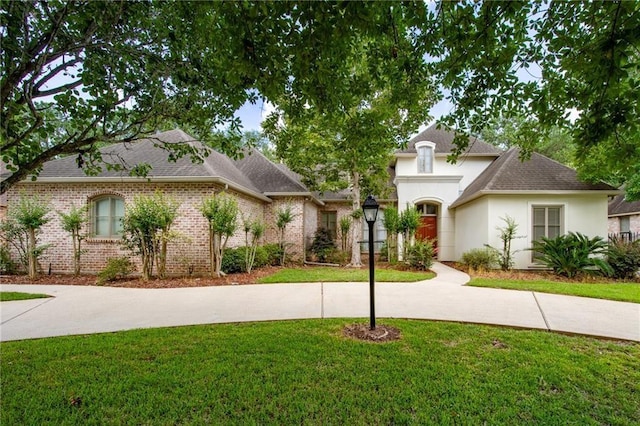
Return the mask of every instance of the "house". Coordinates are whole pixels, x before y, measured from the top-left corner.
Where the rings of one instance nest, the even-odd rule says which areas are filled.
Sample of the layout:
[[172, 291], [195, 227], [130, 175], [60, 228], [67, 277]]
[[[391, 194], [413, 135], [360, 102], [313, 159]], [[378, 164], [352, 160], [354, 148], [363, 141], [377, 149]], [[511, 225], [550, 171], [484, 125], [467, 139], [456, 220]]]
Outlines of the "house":
[[612, 199], [608, 206], [608, 231], [610, 236], [619, 235], [624, 239], [633, 240], [640, 239], [640, 200], [632, 202], [626, 201], [624, 194], [620, 194]]
[[[249, 151], [242, 159], [234, 160], [213, 150], [199, 162], [192, 162], [188, 155], [171, 162], [167, 161], [168, 152], [159, 146], [158, 142], [184, 144], [202, 148], [202, 143], [180, 130], [171, 130], [135, 142], [114, 144], [102, 149], [102, 157], [105, 161], [130, 166], [141, 163], [148, 163], [152, 168], [147, 177], [131, 177], [127, 171], [103, 170], [95, 176], [88, 176], [77, 165], [76, 155], [46, 162], [36, 181], [25, 180], [7, 192], [8, 204], [14, 203], [22, 194], [29, 195], [36, 194], [52, 203], [51, 221], [42, 228], [41, 244], [51, 243], [55, 248], [46, 251], [42, 266], [51, 267], [52, 272], [68, 272], [72, 270], [72, 245], [70, 237], [61, 229], [60, 218], [53, 211], [67, 211], [73, 206], [90, 206], [89, 236], [83, 244], [82, 271], [97, 272], [104, 267], [108, 258], [127, 254], [120, 244], [121, 222], [126, 206], [138, 194], [150, 195], [159, 190], [179, 203], [178, 217], [172, 228], [179, 236], [169, 247], [170, 257], [167, 262], [167, 272], [172, 273], [184, 273], [190, 269], [199, 274], [208, 271], [208, 224], [198, 208], [205, 197], [224, 191], [234, 196], [237, 200], [242, 217], [252, 220], [258, 219], [267, 223], [267, 231], [262, 243], [277, 243], [279, 237], [275, 226], [278, 209], [290, 206], [294, 219], [287, 227], [286, 239], [292, 258], [302, 259], [305, 249], [305, 241], [312, 237], [317, 227], [318, 216], [324, 205], [323, 201], [301, 184], [299, 178], [289, 170], [270, 161], [257, 151]], [[229, 241], [229, 247], [245, 245], [244, 236], [240, 229]]]
[[466, 152], [453, 165], [446, 161], [453, 148], [454, 133], [432, 126], [411, 140], [406, 148], [395, 154], [395, 181], [399, 209], [414, 208], [420, 211], [422, 224], [418, 234], [423, 237], [436, 238], [439, 260], [448, 261], [459, 260], [464, 252], [488, 244], [499, 249], [502, 245], [497, 228], [506, 225], [501, 218], [512, 217], [518, 226], [518, 237], [513, 241], [512, 250], [518, 251], [515, 256], [515, 267], [521, 269], [536, 267], [530, 247], [540, 236], [553, 237], [571, 231], [606, 238], [607, 232], [606, 220], [608, 197], [620, 192], [606, 184], [590, 184], [579, 181], [574, 170], [534, 152], [529, 160], [521, 162], [519, 149], [511, 149], [504, 153], [479, 139], [472, 139]]
[[[82, 260], [82, 271], [97, 272], [105, 266], [106, 259], [126, 254], [120, 243], [121, 220], [127, 204], [138, 194], [150, 195], [159, 190], [180, 203], [178, 218], [172, 228], [180, 236], [169, 245], [168, 273], [204, 272], [208, 271], [208, 241], [207, 222], [198, 209], [204, 197], [224, 191], [236, 197], [243, 218], [263, 220], [268, 226], [262, 243], [277, 243], [279, 237], [275, 224], [278, 211], [289, 205], [295, 218], [287, 227], [286, 241], [294, 257], [301, 260], [318, 227], [325, 227], [340, 241], [340, 219], [351, 214], [351, 201], [346, 193], [319, 194], [308, 190], [297, 175], [283, 165], [273, 163], [257, 151], [248, 151], [242, 158], [234, 160], [215, 151], [195, 162], [186, 156], [171, 162], [167, 161], [167, 153], [157, 142], [185, 144], [202, 149], [202, 144], [180, 130], [171, 130], [135, 142], [114, 144], [102, 149], [102, 157], [107, 161], [130, 166], [143, 162], [153, 167], [146, 178], [129, 176], [128, 172], [105, 169], [94, 176], [87, 176], [77, 165], [76, 155], [46, 162], [37, 180], [20, 182], [6, 194], [9, 207], [23, 194], [37, 194], [49, 200], [54, 211], [68, 211], [72, 205], [90, 207], [91, 217]], [[453, 148], [454, 133], [432, 126], [412, 139], [406, 148], [397, 152], [390, 170], [392, 193], [381, 205], [397, 205], [400, 211], [409, 208], [418, 210], [422, 216], [418, 237], [434, 238], [438, 247], [438, 260], [458, 261], [464, 252], [487, 245], [501, 247], [497, 229], [504, 224], [501, 218], [513, 217], [518, 225], [518, 237], [513, 244], [517, 268], [536, 267], [530, 248], [533, 241], [541, 236], [551, 237], [570, 231], [603, 237], [607, 235], [607, 198], [620, 192], [605, 184], [592, 185], [580, 182], [572, 169], [535, 153], [530, 160], [521, 163], [517, 148], [504, 152], [480, 140], [472, 140], [468, 149], [454, 165], [445, 161]], [[47, 251], [42, 263], [55, 272], [72, 271], [72, 241], [62, 229], [58, 215], [51, 214], [52, 220], [42, 228], [41, 242], [56, 247]], [[379, 214], [374, 233], [375, 242], [385, 241], [386, 233], [383, 221], [383, 214]], [[229, 247], [244, 245], [244, 234], [240, 230], [229, 241]], [[364, 225], [362, 240], [369, 238]]]

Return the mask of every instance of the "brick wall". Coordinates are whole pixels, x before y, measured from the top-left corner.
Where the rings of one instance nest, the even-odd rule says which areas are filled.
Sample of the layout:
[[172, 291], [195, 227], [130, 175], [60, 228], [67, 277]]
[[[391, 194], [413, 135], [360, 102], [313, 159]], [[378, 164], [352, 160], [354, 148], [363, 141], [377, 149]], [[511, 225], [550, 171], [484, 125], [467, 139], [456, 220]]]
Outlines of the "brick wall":
[[[40, 244], [52, 244], [51, 248], [46, 251], [41, 262], [42, 269], [46, 271], [50, 263], [53, 273], [69, 273], [73, 271], [72, 262], [73, 250], [70, 236], [62, 229], [59, 217], [55, 211], [68, 211], [72, 205], [79, 206], [88, 205], [92, 199], [100, 195], [111, 194], [123, 197], [126, 205], [138, 194], [152, 195], [157, 189], [180, 203], [178, 215], [172, 228], [178, 235], [175, 241], [170, 243], [168, 249], [167, 269], [170, 274], [185, 274], [190, 264], [197, 274], [208, 272], [208, 223], [199, 210], [202, 199], [222, 189], [219, 185], [204, 183], [156, 183], [138, 182], [113, 184], [101, 183], [22, 183], [11, 189], [8, 194], [8, 202], [9, 206], [16, 202], [21, 194], [30, 195], [37, 194], [42, 198], [50, 201], [52, 208], [49, 216], [52, 220], [43, 227], [40, 236]], [[82, 273], [94, 273], [105, 267], [108, 258], [131, 254], [122, 248], [119, 240], [93, 239], [83, 240]], [[235, 192], [227, 191], [237, 197], [240, 210], [245, 216], [259, 219], [263, 219], [269, 204]], [[239, 220], [237, 233], [229, 240], [228, 247], [244, 246], [244, 234]], [[266, 239], [262, 243], [278, 241]], [[140, 270], [137, 258], [132, 258], [137, 263]]]
[[274, 198], [273, 203], [264, 205], [264, 215], [266, 226], [266, 241], [271, 242], [279, 242], [279, 231], [277, 227], [277, 212], [289, 205], [293, 215], [293, 221], [286, 226], [285, 237], [285, 241], [288, 246], [288, 254], [287, 259], [294, 261], [302, 261], [304, 258], [304, 250], [305, 246], [304, 242], [305, 228], [305, 206], [306, 200], [302, 197], [296, 197], [292, 198]]

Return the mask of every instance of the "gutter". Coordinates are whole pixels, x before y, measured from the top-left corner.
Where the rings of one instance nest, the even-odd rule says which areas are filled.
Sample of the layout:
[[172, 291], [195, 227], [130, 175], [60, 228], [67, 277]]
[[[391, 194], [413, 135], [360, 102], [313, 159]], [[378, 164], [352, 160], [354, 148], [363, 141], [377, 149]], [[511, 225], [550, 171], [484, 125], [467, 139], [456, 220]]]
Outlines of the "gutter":
[[520, 191], [512, 190], [482, 190], [475, 193], [467, 199], [462, 202], [454, 201], [449, 207], [449, 209], [453, 209], [462, 205], [466, 204], [483, 196], [488, 195], [608, 195], [616, 195], [624, 192], [620, 190], [518, 190]]

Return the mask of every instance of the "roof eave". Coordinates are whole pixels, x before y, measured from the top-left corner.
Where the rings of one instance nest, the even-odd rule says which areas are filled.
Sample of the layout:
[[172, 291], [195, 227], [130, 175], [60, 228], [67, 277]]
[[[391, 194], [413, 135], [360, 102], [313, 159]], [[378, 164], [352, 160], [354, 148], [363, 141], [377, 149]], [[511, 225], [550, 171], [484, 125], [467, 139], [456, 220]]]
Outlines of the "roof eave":
[[454, 201], [449, 207], [449, 209], [453, 209], [486, 195], [586, 195], [591, 194], [608, 195], [616, 195], [622, 193], [623, 191], [615, 189], [613, 190], [516, 190], [482, 190], [475, 193], [467, 199], [460, 202]]
[[270, 197], [308, 197], [317, 204], [321, 206], [325, 204], [322, 200], [318, 199], [313, 193], [309, 192], [265, 192], [264, 195]]
[[224, 185], [225, 187], [266, 202], [270, 203], [273, 201], [265, 195], [244, 186], [235, 183], [225, 178], [217, 176], [187, 176], [169, 177], [165, 176], [157, 177], [134, 177], [130, 176], [120, 177], [94, 177], [89, 176], [85, 177], [39, 177], [36, 181], [24, 180], [20, 183], [28, 184], [51, 183], [137, 183], [146, 182], [169, 183], [216, 183]]

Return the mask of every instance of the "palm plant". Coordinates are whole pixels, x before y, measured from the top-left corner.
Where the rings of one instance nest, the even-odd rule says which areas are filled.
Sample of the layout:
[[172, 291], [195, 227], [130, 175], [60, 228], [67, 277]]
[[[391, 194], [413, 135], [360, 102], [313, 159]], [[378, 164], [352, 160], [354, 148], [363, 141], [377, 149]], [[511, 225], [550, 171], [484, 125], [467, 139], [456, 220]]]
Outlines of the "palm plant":
[[557, 274], [572, 278], [581, 273], [597, 273], [605, 275], [609, 275], [613, 272], [611, 266], [600, 256], [605, 253], [607, 246], [605, 241], [600, 237], [590, 238], [580, 233], [571, 233], [553, 238], [542, 237], [539, 241], [534, 241], [533, 250], [540, 255], [536, 258], [545, 265], [553, 270]]

